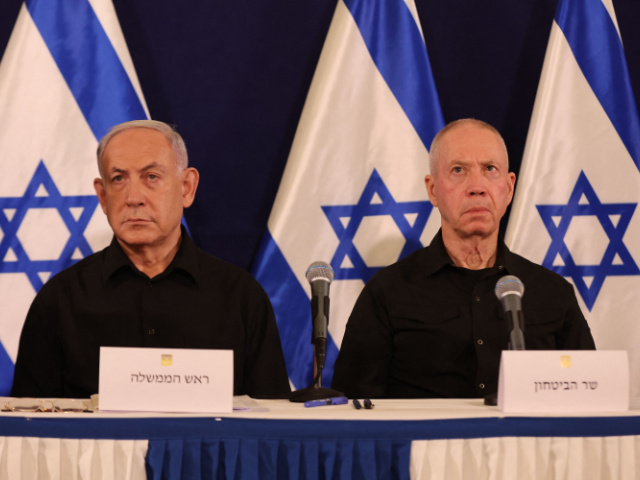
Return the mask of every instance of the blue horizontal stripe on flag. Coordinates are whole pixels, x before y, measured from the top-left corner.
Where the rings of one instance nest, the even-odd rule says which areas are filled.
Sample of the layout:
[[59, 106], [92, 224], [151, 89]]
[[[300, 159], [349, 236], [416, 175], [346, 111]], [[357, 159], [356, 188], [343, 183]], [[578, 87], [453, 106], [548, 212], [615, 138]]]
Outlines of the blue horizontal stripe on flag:
[[129, 120], [146, 119], [147, 115], [133, 86], [98, 18], [87, 0], [26, 0], [25, 4], [31, 16], [80, 108], [96, 139], [100, 139], [112, 126]]
[[[253, 273], [264, 289], [271, 300], [276, 318], [289, 377], [296, 389], [304, 388], [312, 384], [313, 378], [313, 347], [311, 343], [312, 330], [310, 302], [308, 296], [289, 265], [268, 229], [264, 235], [260, 249], [257, 256]], [[339, 350], [334, 342], [330, 337], [327, 341], [327, 352], [326, 363], [322, 378], [323, 386], [329, 386], [333, 375], [333, 366]]]
[[578, 64], [599, 101], [607, 114], [636, 165], [640, 170], [640, 122], [622, 45], [618, 32], [606, 8], [601, 0], [566, 0], [561, 2], [556, 13], [556, 22], [565, 35]]
[[344, 0], [360, 31], [375, 64], [415, 129], [427, 149], [429, 149], [433, 138], [444, 125], [444, 121], [425, 44], [419, 29], [404, 0]]

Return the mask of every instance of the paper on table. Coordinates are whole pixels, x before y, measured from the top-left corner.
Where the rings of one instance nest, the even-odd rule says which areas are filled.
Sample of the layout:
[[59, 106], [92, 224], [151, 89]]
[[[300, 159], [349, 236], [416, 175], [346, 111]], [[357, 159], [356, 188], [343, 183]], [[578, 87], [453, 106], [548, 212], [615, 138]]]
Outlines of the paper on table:
[[266, 407], [261, 406], [258, 402], [247, 395], [240, 396], [233, 396], [233, 411], [242, 411], [265, 412], [270, 410]]

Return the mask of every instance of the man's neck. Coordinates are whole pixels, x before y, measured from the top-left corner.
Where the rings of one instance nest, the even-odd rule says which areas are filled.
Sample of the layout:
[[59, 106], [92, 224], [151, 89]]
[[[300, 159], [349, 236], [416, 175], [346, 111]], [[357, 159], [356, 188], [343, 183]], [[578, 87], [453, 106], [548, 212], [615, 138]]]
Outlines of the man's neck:
[[129, 245], [118, 240], [123, 250], [127, 256], [139, 271], [145, 274], [150, 278], [152, 278], [163, 273], [172, 261], [179, 250], [182, 238], [180, 234], [177, 239], [166, 245], [159, 246], [143, 245]]
[[456, 266], [473, 270], [478, 270], [492, 267], [496, 263], [498, 234], [497, 232], [487, 237], [477, 236], [470, 236], [465, 238], [461, 238], [452, 232], [447, 233], [443, 228], [443, 240], [446, 250], [453, 262]]

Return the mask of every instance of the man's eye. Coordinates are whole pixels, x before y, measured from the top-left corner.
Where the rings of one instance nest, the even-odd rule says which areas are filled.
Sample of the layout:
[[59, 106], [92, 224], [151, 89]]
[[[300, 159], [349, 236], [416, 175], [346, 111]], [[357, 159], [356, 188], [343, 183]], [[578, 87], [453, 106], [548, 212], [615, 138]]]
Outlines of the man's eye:
[[497, 170], [496, 166], [492, 165], [489, 165], [485, 168], [489, 171], [495, 171]]
[[462, 167], [454, 167], [453, 170], [454, 173], [461, 173], [462, 171]]
[[123, 176], [122, 175], [118, 175], [111, 178], [113, 183], [118, 183], [122, 181], [123, 180]]

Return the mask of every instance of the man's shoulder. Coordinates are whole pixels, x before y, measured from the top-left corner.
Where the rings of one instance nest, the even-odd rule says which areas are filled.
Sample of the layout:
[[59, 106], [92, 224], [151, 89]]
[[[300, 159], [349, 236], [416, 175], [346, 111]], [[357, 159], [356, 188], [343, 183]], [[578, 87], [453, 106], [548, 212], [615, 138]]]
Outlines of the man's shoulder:
[[100, 274], [103, 265], [107, 248], [104, 249], [87, 256], [50, 277], [44, 284], [38, 295], [46, 295], [47, 293], [60, 292], [61, 289], [67, 289], [69, 286], [80, 285], [84, 287], [89, 287], [90, 280], [100, 278]]
[[520, 255], [509, 251], [508, 258], [509, 272], [517, 276], [525, 285], [525, 287], [538, 286], [547, 286], [551, 288], [565, 288], [571, 285], [563, 276]]
[[77, 261], [77, 262], [61, 271], [52, 277], [50, 281], [56, 280], [60, 281], [74, 278], [88, 271], [94, 271], [101, 268], [104, 262], [106, 252], [109, 247], [107, 247]]
[[204, 270], [232, 276], [238, 276], [249, 275], [244, 269], [232, 263], [211, 254], [199, 247], [195, 247], [195, 250], [199, 267]]
[[195, 250], [197, 255], [198, 267], [205, 280], [214, 280], [217, 282], [240, 284], [262, 288], [257, 280], [249, 273], [244, 269], [232, 263], [215, 256], [198, 247]]
[[410, 281], [416, 275], [424, 275], [426, 264], [428, 261], [428, 249], [431, 247], [423, 247], [390, 265], [384, 267], [374, 274], [369, 283], [373, 286], [380, 283], [384, 284], [390, 282], [396, 282], [405, 280]]

